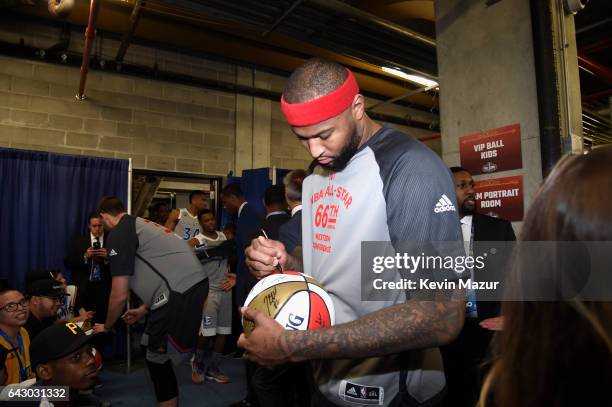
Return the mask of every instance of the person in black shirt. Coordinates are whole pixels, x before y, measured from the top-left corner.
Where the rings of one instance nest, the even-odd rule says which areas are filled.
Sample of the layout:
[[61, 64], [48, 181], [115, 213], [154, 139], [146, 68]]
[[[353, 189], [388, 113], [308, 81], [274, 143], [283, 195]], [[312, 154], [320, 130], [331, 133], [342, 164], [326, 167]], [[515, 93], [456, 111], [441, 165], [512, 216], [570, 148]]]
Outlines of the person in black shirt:
[[50, 278], [41, 280], [34, 281], [28, 289], [29, 305], [30, 312], [28, 320], [25, 325], [25, 327], [29, 334], [32, 340], [44, 329], [52, 325], [57, 319], [58, 310], [63, 303], [65, 295], [60, 283]]
[[93, 388], [98, 373], [91, 347], [89, 343], [94, 336], [88, 336], [73, 322], [66, 322], [53, 325], [40, 332], [36, 339], [31, 342], [30, 351], [33, 369], [39, 381], [33, 386], [68, 386], [69, 406], [99, 406], [103, 405], [101, 401], [91, 394], [86, 394], [81, 391]]

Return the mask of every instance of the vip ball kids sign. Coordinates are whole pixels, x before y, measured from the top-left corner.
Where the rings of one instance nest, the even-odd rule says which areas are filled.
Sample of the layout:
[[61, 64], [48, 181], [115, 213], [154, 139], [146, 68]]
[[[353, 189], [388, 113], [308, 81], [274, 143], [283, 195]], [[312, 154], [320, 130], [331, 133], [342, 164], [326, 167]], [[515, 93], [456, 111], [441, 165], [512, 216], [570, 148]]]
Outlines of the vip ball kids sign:
[[505, 219], [511, 221], [522, 221], [524, 209], [523, 202], [523, 181], [522, 176], [511, 176], [509, 177], [476, 181], [475, 185], [477, 206], [477, 212], [488, 215]]
[[522, 168], [520, 128], [519, 123], [495, 129], [483, 131], [464, 136], [459, 138], [460, 147], [461, 166], [468, 170], [472, 175], [485, 174]]

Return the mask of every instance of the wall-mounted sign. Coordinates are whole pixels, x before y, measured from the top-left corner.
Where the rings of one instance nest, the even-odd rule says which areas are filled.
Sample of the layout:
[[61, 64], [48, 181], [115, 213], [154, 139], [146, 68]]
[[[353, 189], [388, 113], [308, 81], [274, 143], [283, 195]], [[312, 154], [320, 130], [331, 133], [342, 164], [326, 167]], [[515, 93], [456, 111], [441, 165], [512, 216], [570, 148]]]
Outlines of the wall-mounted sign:
[[477, 212], [511, 221], [521, 221], [523, 218], [524, 207], [523, 200], [523, 180], [522, 176], [512, 176], [508, 177], [476, 181], [475, 185], [477, 206]]
[[490, 130], [483, 131], [460, 137], [459, 141], [460, 145], [460, 151], [461, 165], [473, 175], [484, 174], [510, 170], [522, 168], [520, 125], [517, 124], [507, 126]]

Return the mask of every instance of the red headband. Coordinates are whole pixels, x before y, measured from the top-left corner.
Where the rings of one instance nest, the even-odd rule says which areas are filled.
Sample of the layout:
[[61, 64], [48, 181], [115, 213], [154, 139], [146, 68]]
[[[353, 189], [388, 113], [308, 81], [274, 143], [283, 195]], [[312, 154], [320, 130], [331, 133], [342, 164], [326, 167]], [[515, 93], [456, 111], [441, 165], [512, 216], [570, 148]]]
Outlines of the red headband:
[[355, 97], [359, 92], [359, 88], [355, 79], [351, 71], [346, 69], [348, 75], [344, 83], [337, 89], [321, 97], [302, 103], [291, 104], [286, 102], [283, 95], [281, 98], [281, 108], [289, 125], [294, 126], [306, 126], [315, 124], [336, 116], [348, 108], [352, 103]]

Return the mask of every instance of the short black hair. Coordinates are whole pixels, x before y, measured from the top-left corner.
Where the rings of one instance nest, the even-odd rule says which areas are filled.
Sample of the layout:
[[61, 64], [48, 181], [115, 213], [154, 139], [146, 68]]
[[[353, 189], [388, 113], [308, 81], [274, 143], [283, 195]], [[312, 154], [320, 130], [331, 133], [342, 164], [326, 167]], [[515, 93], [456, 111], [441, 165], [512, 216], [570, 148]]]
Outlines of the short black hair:
[[207, 193], [205, 191], [199, 190], [193, 190], [189, 195], [189, 201], [191, 204], [193, 197], [201, 195], [207, 197]]
[[126, 212], [125, 208], [121, 200], [114, 196], [107, 196], [102, 198], [99, 204], [98, 203], [97, 213], [101, 214], [106, 213], [115, 216], [121, 213]]
[[299, 169], [288, 172], [283, 180], [287, 197], [290, 201], [302, 201], [302, 187], [303, 181], [306, 176], [306, 171]]
[[229, 184], [225, 186], [222, 190], [222, 195], [232, 195], [239, 198], [244, 196], [243, 192], [239, 184], [237, 183], [232, 183], [234, 184]]
[[149, 208], [149, 212], [158, 212], [162, 206], [166, 206], [169, 207], [169, 204], [165, 202], [161, 201], [158, 201], [150, 206]]
[[264, 202], [266, 206], [271, 206], [277, 204], [283, 205], [287, 205], [285, 194], [285, 189], [283, 185], [272, 185], [267, 188], [264, 194]]
[[450, 171], [454, 174], [460, 172], [465, 172], [470, 173], [469, 171], [462, 167], [458, 166], [452, 166], [454, 167], [450, 167]]
[[197, 217], [198, 221], [200, 221], [203, 216], [209, 213], [213, 214], [212, 210], [208, 209], [203, 209], [198, 212]]
[[316, 99], [329, 93], [337, 89], [345, 82], [348, 75], [346, 68], [336, 62], [330, 61], [320, 58], [311, 58], [304, 63], [293, 72], [287, 82], [282, 95], [287, 103], [301, 103]]
[[88, 219], [89, 222], [92, 219], [96, 219], [100, 218], [100, 214], [99, 212], [94, 210], [95, 211], [90, 212]]

